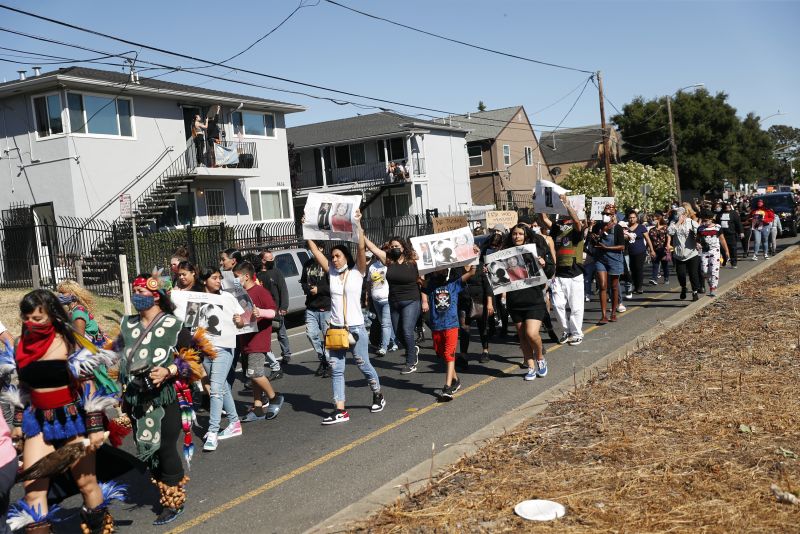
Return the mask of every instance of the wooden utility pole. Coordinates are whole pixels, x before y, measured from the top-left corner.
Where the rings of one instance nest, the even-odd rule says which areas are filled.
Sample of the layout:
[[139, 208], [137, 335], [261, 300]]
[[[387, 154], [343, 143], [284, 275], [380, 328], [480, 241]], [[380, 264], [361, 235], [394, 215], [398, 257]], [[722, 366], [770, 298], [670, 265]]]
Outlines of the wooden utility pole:
[[673, 119], [671, 108], [671, 96], [667, 94], [666, 99], [668, 116], [670, 139], [673, 167], [675, 178], [675, 186], [678, 200], [682, 201], [681, 192], [681, 186], [679, 176], [677, 156], [677, 152], [674, 134]]
[[607, 129], [605, 115], [603, 86], [601, 72], [597, 71], [597, 77], [599, 93], [600, 107], [601, 124], [603, 145], [604, 163], [606, 177], [607, 191], [607, 196], [614, 196], [613, 187], [612, 174], [610, 164], [609, 133]]

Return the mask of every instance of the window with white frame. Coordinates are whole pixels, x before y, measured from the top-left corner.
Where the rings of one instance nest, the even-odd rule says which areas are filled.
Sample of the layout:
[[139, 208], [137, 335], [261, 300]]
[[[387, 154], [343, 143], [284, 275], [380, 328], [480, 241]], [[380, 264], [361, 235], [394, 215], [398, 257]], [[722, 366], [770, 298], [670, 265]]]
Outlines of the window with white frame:
[[[388, 153], [389, 161], [406, 159], [406, 147], [405, 138], [401, 137], [394, 137], [396, 138], [387, 139], [377, 142], [378, 160], [380, 162], [386, 162], [385, 157]], [[385, 145], [386, 152], [384, 152], [384, 147]]]
[[510, 145], [503, 145], [503, 155], [504, 165], [509, 166], [511, 163], [511, 152]]
[[365, 163], [365, 148], [363, 143], [357, 144], [336, 146], [334, 151], [336, 160], [336, 168], [344, 168], [362, 165]]
[[251, 189], [250, 194], [251, 214], [254, 221], [261, 221], [281, 219], [291, 219], [289, 189]]
[[526, 146], [524, 147], [525, 165], [528, 166], [532, 166], [533, 164], [533, 154], [532, 147]]
[[270, 113], [262, 113], [242, 111], [232, 113], [232, 122], [234, 134], [250, 137], [261, 137], [274, 138], [276, 135], [275, 131], [276, 129], [275, 116]]
[[474, 144], [472, 145], [468, 145], [467, 148], [469, 160], [469, 167], [476, 167], [483, 166], [482, 150], [482, 146], [479, 144]]
[[224, 191], [221, 189], [205, 189], [204, 194], [206, 206], [206, 213], [209, 224], [216, 224], [225, 220], [225, 214]]
[[127, 137], [133, 137], [132, 102], [129, 98], [117, 98], [106, 96], [71, 92], [67, 94], [70, 128], [72, 133], [116, 136]]
[[38, 138], [42, 138], [63, 133], [63, 123], [61, 115], [62, 106], [60, 97], [57, 93], [48, 95], [38, 96], [33, 98], [34, 114]]

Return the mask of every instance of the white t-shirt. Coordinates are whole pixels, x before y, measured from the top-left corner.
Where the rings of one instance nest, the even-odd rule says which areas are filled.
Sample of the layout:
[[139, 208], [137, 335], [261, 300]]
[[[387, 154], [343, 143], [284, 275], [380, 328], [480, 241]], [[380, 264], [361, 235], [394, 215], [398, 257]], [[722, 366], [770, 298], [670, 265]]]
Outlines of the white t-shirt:
[[[225, 348], [235, 348], [237, 344], [236, 341], [236, 331], [238, 330], [234, 323], [231, 329], [226, 328], [222, 330], [223, 334], [214, 338], [214, 345]], [[235, 297], [230, 293], [221, 290], [220, 295], [223, 299], [223, 306], [226, 311], [232, 310], [232, 315], [240, 315], [244, 314], [244, 310]]]
[[[329, 270], [329, 276], [331, 300], [331, 325], [342, 327], [345, 323], [349, 326], [359, 326], [364, 324], [364, 319], [361, 307], [361, 295], [363, 284], [363, 275], [355, 268], [350, 270], [346, 277], [346, 288], [338, 270], [331, 264]], [[347, 300], [346, 307], [347, 317], [343, 318], [343, 291]]]
[[389, 296], [389, 285], [386, 279], [387, 268], [381, 261], [377, 260], [371, 264], [368, 270], [368, 275], [371, 282], [371, 296], [374, 301], [387, 301]]
[[1, 321], [0, 323], [0, 334], [1, 334], [7, 330], [7, 329]]

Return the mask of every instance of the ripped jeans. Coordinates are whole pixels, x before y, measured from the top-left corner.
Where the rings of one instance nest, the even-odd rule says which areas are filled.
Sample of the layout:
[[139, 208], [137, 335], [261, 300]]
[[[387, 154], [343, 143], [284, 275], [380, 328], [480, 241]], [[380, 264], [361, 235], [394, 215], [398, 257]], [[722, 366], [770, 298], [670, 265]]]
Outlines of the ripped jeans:
[[[356, 343], [350, 350], [353, 355], [356, 364], [364, 375], [371, 390], [375, 393], [380, 392], [380, 383], [378, 375], [370, 362], [368, 349], [369, 341], [366, 329], [363, 325], [353, 326], [347, 328], [356, 339]], [[331, 366], [332, 373], [333, 393], [334, 402], [345, 402], [345, 363], [348, 350], [337, 350], [329, 349], [328, 361]]]

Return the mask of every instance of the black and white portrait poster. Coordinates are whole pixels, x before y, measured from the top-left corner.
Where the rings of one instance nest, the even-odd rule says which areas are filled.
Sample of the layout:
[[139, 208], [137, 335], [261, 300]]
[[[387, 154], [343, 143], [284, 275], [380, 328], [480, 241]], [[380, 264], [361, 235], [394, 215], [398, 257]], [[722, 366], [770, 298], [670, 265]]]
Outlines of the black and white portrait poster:
[[534, 243], [502, 250], [485, 257], [485, 266], [487, 270], [487, 277], [494, 294], [498, 294], [546, 284], [547, 278], [538, 261], [537, 247]]
[[303, 238], [315, 240], [341, 240], [357, 242], [359, 237], [356, 228], [355, 215], [361, 203], [361, 195], [346, 196], [322, 193], [310, 193], [305, 206], [304, 211]]
[[203, 328], [214, 346], [229, 348], [236, 347], [235, 336], [244, 333], [243, 329], [237, 329], [232, 319], [234, 314], [244, 315], [244, 311], [234, 297], [228, 293], [217, 294], [189, 291], [171, 292], [170, 297], [176, 307], [174, 314], [194, 333], [198, 328]]
[[455, 230], [411, 238], [411, 243], [418, 257], [417, 264], [420, 275], [441, 269], [458, 267], [473, 264], [479, 255], [473, 249], [474, 241], [472, 233], [469, 226]]

